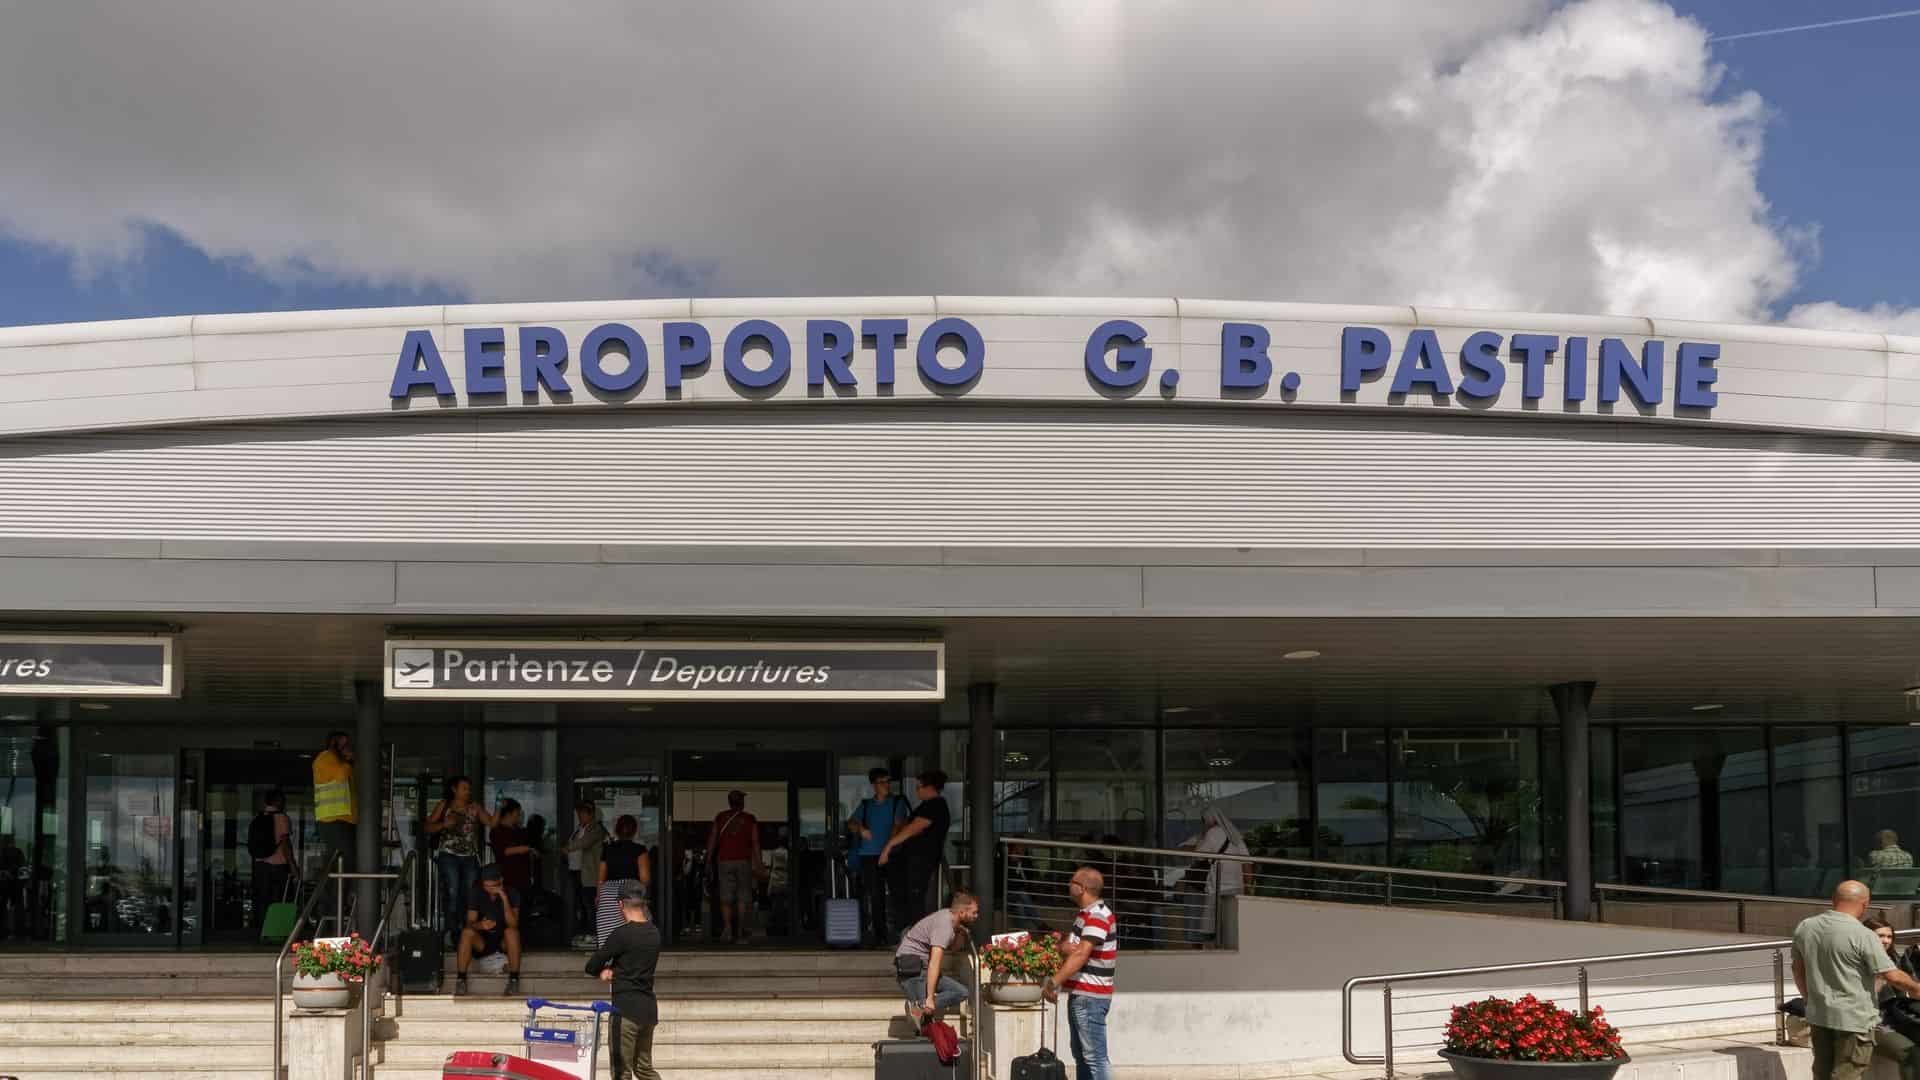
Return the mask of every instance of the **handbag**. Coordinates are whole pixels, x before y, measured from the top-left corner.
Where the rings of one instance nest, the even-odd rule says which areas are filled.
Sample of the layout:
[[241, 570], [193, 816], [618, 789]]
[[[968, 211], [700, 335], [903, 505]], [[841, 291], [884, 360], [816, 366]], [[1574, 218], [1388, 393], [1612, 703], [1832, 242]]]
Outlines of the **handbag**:
[[291, 935], [299, 916], [298, 906], [291, 897], [296, 878], [289, 875], [281, 900], [267, 906], [261, 920], [261, 942], [266, 943], [282, 943]]

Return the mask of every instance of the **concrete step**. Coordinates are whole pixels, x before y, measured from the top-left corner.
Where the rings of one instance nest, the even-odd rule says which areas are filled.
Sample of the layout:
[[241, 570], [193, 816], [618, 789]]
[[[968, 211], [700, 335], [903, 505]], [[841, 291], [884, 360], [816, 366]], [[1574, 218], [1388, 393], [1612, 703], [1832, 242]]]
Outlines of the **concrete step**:
[[[7, 955], [8, 976], [102, 976], [187, 977], [217, 975], [271, 975], [277, 954], [274, 950], [237, 952], [20, 953]], [[726, 973], [780, 974], [885, 973], [891, 969], [888, 950], [827, 950], [738, 947], [723, 949], [669, 949], [660, 955], [659, 975]], [[580, 973], [590, 953], [586, 950], [534, 950], [524, 954], [523, 971]], [[451, 948], [446, 953], [446, 970], [452, 971], [456, 962]]]
[[[665, 998], [658, 1003], [663, 1023], [691, 1020], [724, 1021], [812, 1021], [885, 1019], [903, 1010], [897, 992], [884, 996], [830, 996], [787, 998]], [[389, 1012], [400, 1022], [421, 1019], [445, 1021], [518, 1021], [526, 1015], [525, 1004], [517, 999], [412, 995], [389, 1004]]]
[[[660, 1070], [687, 1068], [752, 1068], [785, 1069], [865, 1066], [870, 1072], [873, 1058], [871, 1044], [875, 1038], [861, 1042], [798, 1044], [655, 1044], [653, 1062]], [[488, 1050], [514, 1054], [523, 1053], [519, 1041], [479, 1045], [443, 1043], [419, 1044], [386, 1043], [384, 1062], [393, 1069], [436, 1066], [455, 1050]], [[603, 1065], [607, 1057], [603, 1047]]]
[[[683, 1065], [673, 1066], [672, 1080], [873, 1080], [872, 1054], [870, 1050], [865, 1060], [857, 1066], [807, 1068], [759, 1067], [743, 1067], [732, 1065], [700, 1066]], [[378, 1080], [443, 1080], [439, 1064], [430, 1066], [409, 1064], [377, 1067]], [[206, 1080], [227, 1080], [226, 1076], [204, 1078]], [[608, 1066], [603, 1058], [600, 1068], [604, 1074]], [[22, 1076], [20, 1080], [36, 1080], [36, 1077]], [[180, 1080], [203, 1080], [199, 1076]], [[164, 1080], [177, 1080], [169, 1075]]]
[[223, 1022], [257, 1020], [272, 1023], [271, 997], [263, 994], [247, 999], [226, 997], [156, 996], [101, 997], [77, 1000], [53, 1000], [26, 998], [0, 1000], [0, 1024], [11, 1024], [29, 1020], [149, 1022], [196, 1021]]
[[[183, 1065], [179, 1067], [158, 1067], [137, 1061], [103, 1061], [97, 1065], [36, 1065], [32, 1068], [13, 1068], [12, 1074], [22, 1080], [83, 1080], [88, 1076], [136, 1076], [143, 1080], [257, 1080], [273, 1071], [273, 1060], [261, 1065]], [[434, 1072], [434, 1080], [440, 1080], [440, 1072]]]
[[[827, 1022], [807, 1021], [770, 1022], [761, 1019], [665, 1021], [656, 1028], [655, 1044], [698, 1044], [754, 1042], [788, 1044], [852, 1042], [867, 1044], [880, 1038], [909, 1036], [910, 1024], [896, 1009], [896, 1015]], [[388, 1041], [411, 1043], [430, 1042], [459, 1047], [513, 1046], [523, 1039], [520, 1020], [439, 1020], [406, 1019], [382, 1023]]]
[[250, 1065], [264, 1072], [271, 1072], [272, 1046], [270, 1035], [267, 1040], [243, 1043], [223, 1041], [190, 1045], [160, 1045], [112, 1041], [89, 1043], [21, 1043], [8, 1038], [0, 1041], [0, 1059], [11, 1074], [22, 1075], [42, 1066], [57, 1065], [85, 1065], [118, 1061], [136, 1062], [152, 1068], [229, 1066], [238, 1067]]
[[103, 1016], [91, 1019], [28, 1019], [15, 1021], [0, 1039], [0, 1045], [21, 1044], [48, 1044], [170, 1046], [214, 1045], [221, 1042], [268, 1043], [272, 1037], [273, 1026], [270, 1016], [244, 1020], [212, 1021], [195, 1019], [133, 1020]]

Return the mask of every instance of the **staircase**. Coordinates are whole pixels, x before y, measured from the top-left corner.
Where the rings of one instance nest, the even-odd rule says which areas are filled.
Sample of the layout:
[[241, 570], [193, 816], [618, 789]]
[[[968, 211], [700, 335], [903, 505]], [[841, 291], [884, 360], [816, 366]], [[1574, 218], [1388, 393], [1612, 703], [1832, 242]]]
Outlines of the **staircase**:
[[[271, 956], [260, 954], [150, 954], [9, 956], [0, 986], [0, 1072], [28, 1080], [78, 1080], [82, 1077], [123, 1075], [164, 1080], [256, 1080], [272, 1073]], [[741, 951], [663, 953], [658, 980], [662, 1019], [655, 1036], [655, 1065], [677, 1077], [749, 1080], [864, 1080], [872, 1075], [872, 1042], [909, 1032], [886, 954], [881, 952]], [[387, 1014], [376, 1021], [375, 1073], [382, 1080], [438, 1080], [447, 1053], [467, 1049], [519, 1052], [525, 996], [579, 1003], [606, 996], [604, 984], [583, 975], [584, 952], [530, 954], [524, 961], [521, 994], [504, 998], [505, 975], [472, 975], [470, 996], [412, 995], [388, 1000]], [[452, 958], [448, 958], [446, 987], [452, 987]]]

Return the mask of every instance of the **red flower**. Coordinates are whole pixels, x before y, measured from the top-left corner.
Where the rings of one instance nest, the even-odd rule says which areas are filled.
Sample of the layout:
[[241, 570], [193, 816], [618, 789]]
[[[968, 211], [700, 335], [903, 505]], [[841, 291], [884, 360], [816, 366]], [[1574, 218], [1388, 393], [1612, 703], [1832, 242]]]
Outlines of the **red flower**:
[[1552, 1001], [1543, 1001], [1530, 994], [1513, 1001], [1494, 997], [1453, 1007], [1445, 1031], [1446, 1050], [1468, 1056], [1502, 1059], [1552, 1061], [1585, 1061], [1608, 1060], [1621, 1056], [1620, 1036], [1596, 1008], [1584, 1016], [1560, 1008]]

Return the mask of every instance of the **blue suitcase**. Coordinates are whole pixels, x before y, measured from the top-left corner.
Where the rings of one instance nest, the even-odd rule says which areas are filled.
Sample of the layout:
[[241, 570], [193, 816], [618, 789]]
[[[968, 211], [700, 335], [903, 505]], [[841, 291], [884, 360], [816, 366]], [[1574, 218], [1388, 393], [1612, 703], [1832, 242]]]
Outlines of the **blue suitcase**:
[[861, 944], [862, 924], [859, 900], [840, 895], [845, 877], [844, 866], [837, 864], [830, 875], [833, 879], [831, 886], [832, 894], [823, 900], [822, 926], [825, 945], [831, 948], [858, 948]]

